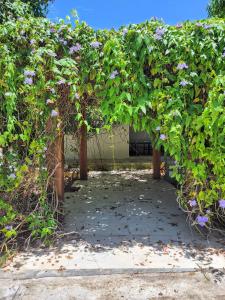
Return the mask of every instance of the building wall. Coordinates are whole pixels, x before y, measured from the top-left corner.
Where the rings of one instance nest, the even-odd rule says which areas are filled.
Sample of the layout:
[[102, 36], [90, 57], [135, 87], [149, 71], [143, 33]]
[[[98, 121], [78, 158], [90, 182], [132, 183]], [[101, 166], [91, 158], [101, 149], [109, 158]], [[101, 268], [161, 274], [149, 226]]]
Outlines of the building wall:
[[150, 142], [150, 138], [147, 132], [143, 131], [139, 132], [135, 132], [133, 128], [131, 127], [130, 126], [129, 133], [129, 142], [131, 143], [146, 142]]
[[[111, 131], [107, 131], [103, 130], [98, 134], [94, 135], [88, 139], [88, 160], [120, 160], [129, 158], [129, 126], [115, 126]], [[79, 160], [78, 150], [79, 152], [78, 140], [70, 135], [65, 136], [65, 158], [66, 162], [71, 162]]]

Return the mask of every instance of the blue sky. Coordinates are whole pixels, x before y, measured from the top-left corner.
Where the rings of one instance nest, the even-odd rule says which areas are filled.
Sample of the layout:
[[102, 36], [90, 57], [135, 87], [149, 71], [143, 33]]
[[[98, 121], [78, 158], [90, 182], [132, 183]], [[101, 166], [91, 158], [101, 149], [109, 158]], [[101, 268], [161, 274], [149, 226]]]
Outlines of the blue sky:
[[122, 25], [126, 25], [130, 23], [139, 23], [149, 19], [153, 16], [162, 17], [167, 24], [175, 24], [187, 20], [193, 20], [207, 18], [206, 7], [209, 0], [131, 0], [55, 0], [54, 3], [49, 6], [49, 12], [48, 17], [53, 20], [60, 18], [64, 18], [68, 15], [72, 9], [77, 9], [81, 21], [85, 21], [90, 25], [97, 29], [110, 28], [117, 28]]

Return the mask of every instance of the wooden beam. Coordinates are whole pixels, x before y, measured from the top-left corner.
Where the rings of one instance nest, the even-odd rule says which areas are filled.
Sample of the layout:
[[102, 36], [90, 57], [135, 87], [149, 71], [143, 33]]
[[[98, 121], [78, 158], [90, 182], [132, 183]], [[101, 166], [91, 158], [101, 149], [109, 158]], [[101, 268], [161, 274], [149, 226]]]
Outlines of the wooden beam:
[[[56, 136], [54, 141], [49, 141], [48, 145], [47, 154], [47, 166], [49, 177], [48, 184], [48, 188], [49, 188], [55, 192], [55, 195], [58, 201], [64, 201], [64, 133], [60, 133]], [[52, 120], [50, 117], [47, 123], [46, 130], [46, 134], [52, 135], [55, 130], [56, 126], [55, 121]]]
[[153, 178], [156, 179], [160, 179], [161, 177], [160, 171], [161, 163], [161, 152], [153, 148]]
[[64, 134], [62, 133], [60, 133], [56, 138], [54, 145], [55, 145], [55, 162], [56, 166], [55, 175], [55, 187], [56, 197], [57, 197], [59, 201], [64, 201]]
[[[80, 129], [80, 179], [83, 180], [87, 180], [88, 178], [88, 167], [87, 148], [87, 127], [85, 123], [83, 123]], [[82, 110], [82, 114], [84, 122], [86, 119], [86, 107], [84, 103]]]

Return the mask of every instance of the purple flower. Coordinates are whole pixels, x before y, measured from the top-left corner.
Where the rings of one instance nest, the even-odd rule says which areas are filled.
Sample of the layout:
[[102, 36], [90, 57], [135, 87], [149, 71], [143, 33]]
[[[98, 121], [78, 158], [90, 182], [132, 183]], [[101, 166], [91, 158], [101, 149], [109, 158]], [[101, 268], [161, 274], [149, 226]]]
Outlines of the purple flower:
[[52, 27], [51, 29], [50, 27], [50, 32], [52, 33], [56, 32], [56, 29]]
[[162, 36], [155, 34], [154, 36], [155, 40], [162, 40]]
[[24, 81], [24, 84], [31, 85], [33, 84], [33, 79], [30, 77], [26, 77]]
[[11, 179], [15, 179], [16, 177], [17, 176], [13, 173], [9, 175], [10, 180]]
[[158, 36], [163, 36], [165, 33], [166, 29], [164, 28], [157, 28], [155, 34], [160, 35]]
[[33, 71], [25, 70], [24, 73], [25, 76], [29, 76], [32, 77], [36, 75], [35, 71]]
[[212, 25], [207, 25], [207, 24], [203, 26], [205, 29], [208, 29], [212, 27]]
[[65, 84], [65, 79], [62, 79], [57, 82], [58, 85]]
[[178, 23], [176, 26], [176, 28], [182, 28], [184, 26], [182, 24]]
[[190, 83], [188, 81], [184, 80], [180, 82], [180, 85], [184, 87], [188, 85]]
[[59, 42], [63, 44], [63, 45], [67, 45], [69, 43], [64, 39], [59, 39]]
[[97, 41], [93, 42], [90, 43], [91, 47], [96, 49], [100, 47], [100, 46], [103, 44]]
[[126, 28], [124, 28], [122, 32], [123, 37], [124, 36], [128, 33], [128, 29]]
[[109, 78], [111, 79], [115, 79], [115, 77], [119, 74], [117, 70], [116, 70], [112, 72]]
[[202, 216], [198, 215], [196, 219], [197, 223], [202, 227], [206, 226], [205, 225], [205, 222], [206, 224], [209, 220], [210, 219], [206, 216]]
[[52, 110], [51, 113], [51, 117], [56, 117], [60, 114], [55, 110]]
[[154, 36], [156, 40], [162, 40], [163, 36], [165, 33], [166, 29], [164, 28], [157, 28]]
[[189, 201], [189, 205], [192, 207], [195, 207], [197, 205], [197, 201], [194, 199]]
[[6, 224], [5, 229], [10, 231], [11, 229], [12, 231], [12, 226], [11, 225], [7, 225]]
[[188, 69], [188, 65], [185, 63], [179, 63], [177, 67], [178, 70]]
[[225, 58], [225, 50], [222, 55], [223, 58]]
[[203, 24], [199, 22], [197, 22], [196, 25], [198, 27], [203, 27]]
[[219, 199], [219, 207], [225, 209], [225, 199], [221, 199], [220, 201]]
[[30, 40], [30, 45], [36, 44], [34, 43], [37, 42], [33, 39]]
[[167, 136], [164, 134], [160, 134], [160, 139], [164, 141], [165, 140], [167, 139]]
[[78, 43], [76, 43], [76, 45], [71, 47], [69, 51], [70, 54], [73, 54], [75, 52], [79, 52], [82, 48], [80, 44]]

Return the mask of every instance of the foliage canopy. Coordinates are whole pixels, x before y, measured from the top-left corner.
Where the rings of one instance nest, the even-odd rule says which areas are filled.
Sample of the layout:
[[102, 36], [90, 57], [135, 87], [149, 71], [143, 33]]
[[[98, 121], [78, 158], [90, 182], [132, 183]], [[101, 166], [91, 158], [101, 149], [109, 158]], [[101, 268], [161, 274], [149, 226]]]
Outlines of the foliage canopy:
[[0, 23], [3, 23], [10, 19], [16, 19], [19, 17], [26, 17], [30, 14], [36, 17], [42, 17], [46, 15], [47, 11], [48, 4], [54, 0], [0, 0]]
[[[180, 185], [179, 198], [181, 204], [189, 214], [193, 225], [205, 226], [209, 228], [224, 222], [225, 192], [225, 109], [225, 41], [224, 36], [225, 24], [223, 19], [211, 19], [192, 23], [188, 22], [174, 26], [167, 25], [156, 19], [142, 24], [123, 27], [119, 30], [103, 30], [95, 31], [84, 23], [76, 22], [76, 26], [62, 22], [55, 24], [43, 18], [30, 18], [8, 22], [0, 27], [0, 70], [1, 74], [0, 87], [0, 212], [1, 235], [4, 241], [12, 241], [26, 225], [33, 237], [46, 238], [56, 228], [57, 201], [49, 188], [51, 177], [48, 171], [47, 160], [49, 145], [60, 132], [68, 132], [72, 120], [76, 129], [85, 123], [89, 130], [100, 130], [99, 126], [109, 129], [114, 123], [132, 124], [136, 130], [147, 130], [156, 148], [164, 147], [166, 153], [172, 157], [176, 163], [173, 168], [173, 173]], [[87, 119], [83, 119], [82, 109], [85, 105], [87, 112]], [[47, 130], [49, 121], [53, 130]]]
[[225, 0], [210, 0], [210, 2], [208, 6], [208, 12], [210, 17], [215, 17], [224, 18], [225, 16]]

